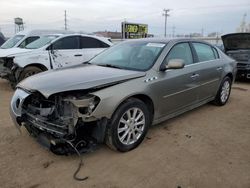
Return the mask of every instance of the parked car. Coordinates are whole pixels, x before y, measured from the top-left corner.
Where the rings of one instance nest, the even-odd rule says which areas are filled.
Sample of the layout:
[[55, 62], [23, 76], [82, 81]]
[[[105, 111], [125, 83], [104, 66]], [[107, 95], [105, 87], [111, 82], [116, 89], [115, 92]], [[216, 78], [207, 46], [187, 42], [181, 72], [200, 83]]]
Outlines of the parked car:
[[222, 36], [222, 38], [224, 46], [224, 50], [226, 54], [237, 61], [237, 70], [238, 68], [237, 74], [237, 78], [245, 78], [250, 79], [250, 33], [232, 33], [230, 34], [229, 34]]
[[1, 77], [9, 80], [14, 86], [20, 81], [30, 76], [46, 70], [53, 69], [80, 64], [91, 59], [93, 57], [112, 45], [108, 38], [93, 36], [94, 35], [74, 34], [65, 34], [67, 35], [62, 35], [51, 40], [46, 37], [42, 37], [34, 42], [27, 45], [25, 49], [32, 50], [32, 51], [25, 53], [20, 54], [13, 57], [8, 58], [3, 65], [4, 70]]
[[32, 31], [26, 30], [28, 31], [22, 31], [17, 34], [13, 37], [6, 41], [0, 48], [0, 78], [3, 78], [12, 80], [13, 75], [12, 77], [10, 74], [10, 66], [11, 66], [13, 62], [13, 58], [18, 55], [21, 54], [32, 51], [35, 49], [30, 49], [26, 48], [26, 46], [35, 41], [43, 37], [48, 35], [52, 37], [52, 35], [57, 36], [61, 35], [62, 34], [68, 34], [73, 33], [72, 31], [56, 30], [30, 30]]
[[145, 39], [125, 41], [108, 49], [91, 60], [81, 65], [44, 72], [26, 79], [19, 83], [11, 101], [11, 115], [15, 124], [18, 128], [22, 125], [42, 143], [56, 153], [66, 153], [70, 151], [66, 144], [73, 146], [79, 151], [91, 147], [93, 142], [101, 143], [105, 142], [113, 149], [124, 152], [136, 148], [143, 140], [151, 124], [156, 124], [202, 105], [212, 101], [219, 106], [227, 104], [236, 71], [236, 62], [215, 47], [205, 42], [188, 39]]
[[[10, 81], [11, 83], [15, 83], [15, 76], [13, 66], [13, 61], [14, 57], [23, 54], [21, 55], [25, 55], [35, 49], [27, 48], [24, 49], [20, 48], [14, 48], [6, 50], [6, 54], [9, 54], [11, 50], [12, 51], [16, 53], [11, 55], [0, 58], [0, 78], [6, 79]], [[42, 48], [45, 45], [49, 43], [50, 43], [51, 40], [53, 40], [61, 35], [62, 34], [50, 34], [52, 35], [47, 35], [41, 36], [39, 40], [43, 39], [44, 41], [45, 42], [39, 44], [41, 45], [36, 47], [38, 48]], [[1, 53], [2, 55], [5, 53]], [[31, 44], [27, 45], [28, 46]], [[34, 42], [36, 42], [35, 40]]]
[[4, 57], [1, 54], [1, 52], [4, 50], [2, 49], [19, 48], [23, 48], [32, 42], [40, 38], [40, 36], [45, 35], [57, 33], [61, 33], [66, 34], [73, 33], [72, 31], [56, 30], [26, 30], [18, 32], [15, 36], [14, 36], [6, 41], [6, 42], [1, 45], [0, 50], [0, 57]]

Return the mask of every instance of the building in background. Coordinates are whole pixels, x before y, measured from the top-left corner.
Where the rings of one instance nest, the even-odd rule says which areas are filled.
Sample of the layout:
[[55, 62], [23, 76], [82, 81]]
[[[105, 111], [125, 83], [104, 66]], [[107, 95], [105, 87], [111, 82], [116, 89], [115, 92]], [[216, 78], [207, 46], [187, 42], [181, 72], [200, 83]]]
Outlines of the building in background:
[[24, 26], [23, 19], [18, 17], [16, 18], [14, 18], [15, 28], [15, 33], [17, 33], [24, 30]]
[[121, 32], [114, 31], [116, 32], [108, 31], [97, 31], [99, 32], [94, 32], [95, 35], [100, 36], [101, 36], [113, 39], [121, 39], [122, 35]]

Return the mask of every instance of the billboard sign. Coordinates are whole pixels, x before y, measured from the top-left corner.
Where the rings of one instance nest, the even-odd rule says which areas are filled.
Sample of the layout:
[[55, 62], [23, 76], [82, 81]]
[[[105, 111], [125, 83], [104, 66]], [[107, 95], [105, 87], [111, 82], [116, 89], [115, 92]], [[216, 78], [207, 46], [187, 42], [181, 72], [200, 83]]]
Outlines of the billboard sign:
[[126, 22], [122, 22], [121, 26], [122, 28], [122, 38], [128, 39], [145, 38], [147, 37], [148, 33], [148, 25], [146, 24], [130, 23]]

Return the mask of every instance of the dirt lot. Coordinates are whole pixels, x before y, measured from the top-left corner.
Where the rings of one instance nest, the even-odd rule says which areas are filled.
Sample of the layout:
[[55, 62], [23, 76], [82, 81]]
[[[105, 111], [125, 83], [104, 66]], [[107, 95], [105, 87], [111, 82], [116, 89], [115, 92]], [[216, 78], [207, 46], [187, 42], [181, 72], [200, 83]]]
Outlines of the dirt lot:
[[78, 156], [56, 156], [43, 148], [22, 128], [22, 135], [18, 134], [11, 121], [9, 115], [9, 102], [13, 93], [6, 81], [0, 79], [0, 183], [0, 187], [26, 187], [30, 188], [53, 187], [110, 187], [114, 188], [127, 187], [154, 187], [189, 188], [193, 187], [212, 188], [219, 187], [246, 188], [250, 188], [250, 83], [240, 83], [234, 85], [229, 103], [223, 107], [218, 107], [208, 104], [195, 110], [151, 128], [146, 139], [139, 148], [127, 153], [120, 153], [112, 151], [104, 145], [94, 152], [84, 155], [85, 166], [80, 170], [79, 176], [89, 176], [88, 181], [80, 182], [73, 180], [72, 176], [78, 164]]

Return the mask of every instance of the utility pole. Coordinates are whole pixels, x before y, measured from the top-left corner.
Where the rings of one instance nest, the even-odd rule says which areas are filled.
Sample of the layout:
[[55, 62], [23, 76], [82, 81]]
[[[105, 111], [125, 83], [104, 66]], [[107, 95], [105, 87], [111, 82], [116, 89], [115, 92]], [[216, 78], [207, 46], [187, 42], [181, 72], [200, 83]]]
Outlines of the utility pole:
[[167, 24], [167, 17], [170, 16], [168, 13], [170, 10], [171, 9], [164, 9], [163, 11], [163, 15], [165, 18], [165, 30], [164, 35], [166, 38]]
[[176, 27], [174, 25], [172, 28], [172, 38], [176, 37], [175, 36], [175, 31]]
[[64, 29], [67, 30], [68, 30], [67, 25], [67, 13], [65, 9], [64, 14]]

